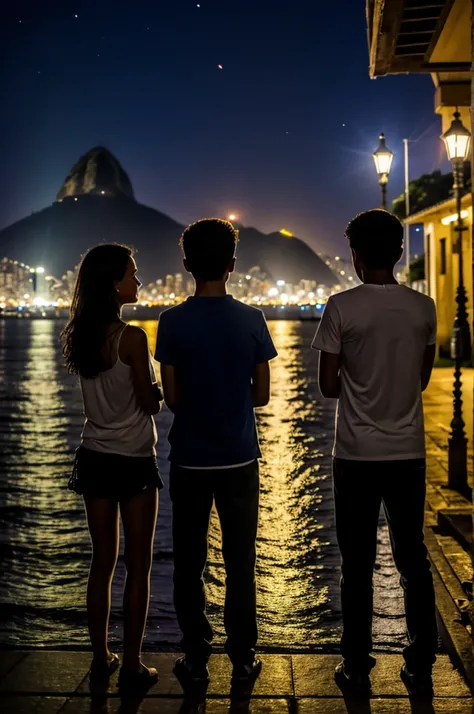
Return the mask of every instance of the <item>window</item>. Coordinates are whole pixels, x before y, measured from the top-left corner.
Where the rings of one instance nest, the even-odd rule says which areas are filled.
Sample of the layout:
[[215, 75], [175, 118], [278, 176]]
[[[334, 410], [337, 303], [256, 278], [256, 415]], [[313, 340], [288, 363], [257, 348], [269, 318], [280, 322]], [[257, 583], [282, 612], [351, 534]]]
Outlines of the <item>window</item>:
[[445, 275], [446, 273], [446, 238], [442, 238], [441, 240], [440, 238], [440, 275]]

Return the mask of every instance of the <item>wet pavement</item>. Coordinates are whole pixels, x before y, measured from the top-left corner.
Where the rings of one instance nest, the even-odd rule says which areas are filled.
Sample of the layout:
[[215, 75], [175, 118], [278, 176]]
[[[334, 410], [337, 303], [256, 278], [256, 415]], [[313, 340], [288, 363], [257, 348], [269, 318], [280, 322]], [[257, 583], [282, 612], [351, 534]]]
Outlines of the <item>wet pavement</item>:
[[85, 653], [44, 652], [24, 653], [0, 653], [0, 709], [3, 714], [29, 714], [33, 712], [44, 714], [143, 714], [154, 711], [158, 714], [229, 713], [233, 712], [307, 714], [313, 713], [392, 714], [407, 712], [418, 714], [472, 714], [472, 700], [468, 689], [445, 655], [439, 658], [434, 670], [435, 698], [432, 703], [411, 701], [399, 676], [402, 659], [396, 655], [380, 655], [372, 675], [373, 698], [364, 702], [344, 699], [334, 680], [334, 666], [339, 660], [338, 655], [262, 655], [263, 671], [252, 688], [230, 689], [230, 663], [225, 655], [214, 655], [210, 661], [211, 680], [206, 696], [185, 696], [181, 687], [171, 671], [175, 655], [163, 653], [146, 655], [144, 660], [147, 665], [156, 666], [161, 678], [142, 700], [119, 699], [116, 687], [117, 673], [112, 677], [108, 690], [99, 697], [90, 697], [87, 673], [90, 656]]

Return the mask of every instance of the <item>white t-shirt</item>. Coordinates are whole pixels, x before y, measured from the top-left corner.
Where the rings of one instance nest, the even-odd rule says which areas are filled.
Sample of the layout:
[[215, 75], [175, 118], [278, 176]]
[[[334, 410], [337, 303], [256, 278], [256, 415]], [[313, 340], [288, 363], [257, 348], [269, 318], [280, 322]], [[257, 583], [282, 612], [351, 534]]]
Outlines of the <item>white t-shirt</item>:
[[436, 344], [436, 308], [432, 299], [405, 286], [394, 284], [384, 285], [364, 284], [330, 297], [312, 345], [314, 349], [334, 354], [341, 354], [341, 389], [336, 416], [336, 434], [333, 456], [343, 459], [375, 461], [425, 458], [424, 424], [420, 376], [424, 353], [427, 346]]
[[[82, 444], [90, 450], [127, 456], [145, 457], [155, 455], [157, 439], [156, 425], [152, 416], [144, 412], [138, 402], [132, 377], [132, 368], [122, 362], [119, 356], [120, 341], [126, 326], [118, 332], [116, 344], [116, 361], [110, 369], [100, 372], [95, 379], [80, 378], [86, 418], [82, 434]], [[155, 374], [151, 354], [149, 357], [150, 378], [155, 381]]]

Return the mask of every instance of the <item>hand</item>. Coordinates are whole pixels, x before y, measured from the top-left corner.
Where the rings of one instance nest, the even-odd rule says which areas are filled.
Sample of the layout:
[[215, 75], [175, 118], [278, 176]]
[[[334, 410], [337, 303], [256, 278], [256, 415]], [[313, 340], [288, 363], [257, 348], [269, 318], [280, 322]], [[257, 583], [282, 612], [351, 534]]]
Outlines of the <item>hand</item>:
[[161, 389], [158, 383], [154, 383], [153, 386], [154, 391], [158, 394], [157, 395], [159, 401], [163, 401], [163, 394]]

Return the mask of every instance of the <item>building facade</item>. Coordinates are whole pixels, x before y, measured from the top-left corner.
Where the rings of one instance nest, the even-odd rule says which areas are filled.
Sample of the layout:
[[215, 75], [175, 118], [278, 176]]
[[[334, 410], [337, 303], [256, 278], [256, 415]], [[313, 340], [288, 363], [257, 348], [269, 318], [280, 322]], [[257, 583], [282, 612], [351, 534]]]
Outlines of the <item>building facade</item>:
[[[457, 233], [454, 228], [457, 215], [454, 197], [410, 216], [405, 222], [410, 225], [423, 224], [424, 234], [425, 268], [426, 292], [436, 301], [438, 317], [438, 356], [449, 357], [451, 333], [456, 311], [456, 294], [459, 277], [459, 255], [456, 250]], [[472, 215], [471, 194], [465, 194], [461, 202], [461, 212], [466, 228], [462, 236], [463, 265], [464, 263], [463, 275], [468, 299], [467, 308], [472, 333], [473, 309], [473, 284], [471, 276], [472, 256]]]
[[17, 261], [5, 257], [0, 260], [0, 306], [15, 305], [22, 299], [29, 299], [34, 291], [34, 287], [32, 278], [33, 272], [29, 266]]
[[[369, 52], [369, 74], [373, 78], [391, 74], [410, 73], [426, 73], [431, 75], [433, 82], [434, 112], [441, 117], [440, 135], [449, 129], [456, 109], [460, 112], [462, 122], [472, 133], [471, 118], [471, 28], [472, 0], [433, 0], [429, 2], [417, 0], [366, 0]], [[407, 224], [423, 224], [425, 240], [425, 272], [427, 293], [436, 300], [439, 323], [438, 349], [441, 355], [447, 354], [456, 308], [456, 294], [459, 271], [459, 255], [453, 250], [456, 242], [453, 229], [456, 212], [453, 198], [409, 216]], [[472, 325], [473, 314], [472, 231], [472, 199], [469, 193], [462, 198], [462, 208], [467, 228], [463, 235], [464, 278], [467, 291], [469, 316]]]

